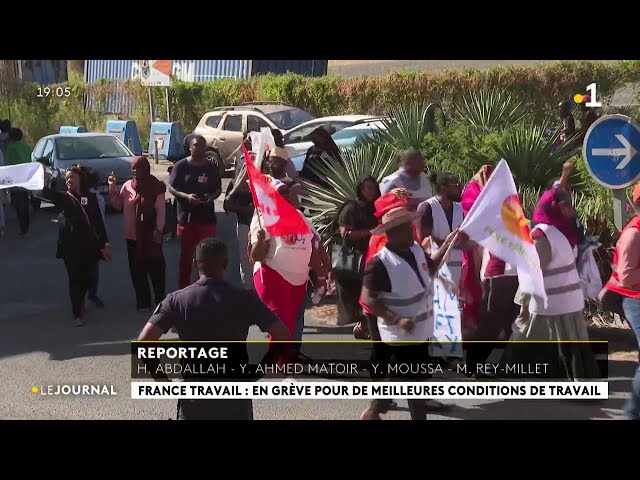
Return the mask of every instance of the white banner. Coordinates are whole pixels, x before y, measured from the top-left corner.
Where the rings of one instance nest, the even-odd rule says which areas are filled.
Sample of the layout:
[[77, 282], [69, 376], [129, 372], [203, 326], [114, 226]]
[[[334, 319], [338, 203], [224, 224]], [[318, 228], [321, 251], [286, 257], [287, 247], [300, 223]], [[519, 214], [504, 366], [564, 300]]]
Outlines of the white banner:
[[262, 127], [260, 132], [249, 132], [252, 148], [251, 151], [256, 154], [256, 159], [254, 163], [259, 170], [261, 168], [265, 153], [275, 147], [275, 141], [270, 128], [266, 127]]
[[44, 180], [43, 165], [37, 162], [27, 163], [0, 167], [0, 189], [20, 187], [30, 190], [42, 190], [44, 187]]
[[349, 382], [293, 382], [289, 381], [249, 382], [131, 382], [131, 399], [269, 399], [273, 400], [294, 399], [395, 399], [399, 398], [418, 399], [466, 400], [473, 399], [500, 400], [507, 399], [608, 399], [608, 385], [607, 381], [595, 382]]
[[430, 355], [433, 357], [463, 357], [463, 349], [461, 344], [462, 338], [461, 315], [458, 298], [456, 294], [454, 285], [451, 283], [451, 274], [445, 263], [443, 265], [434, 279], [434, 296], [433, 300], [434, 314], [434, 332], [432, 340], [439, 343], [430, 343]]
[[460, 228], [471, 239], [505, 262], [516, 267], [521, 290], [537, 297], [547, 304], [539, 258], [532, 238], [528, 220], [524, 215], [511, 172], [506, 161], [502, 159], [497, 166], [486, 185], [476, 200]]

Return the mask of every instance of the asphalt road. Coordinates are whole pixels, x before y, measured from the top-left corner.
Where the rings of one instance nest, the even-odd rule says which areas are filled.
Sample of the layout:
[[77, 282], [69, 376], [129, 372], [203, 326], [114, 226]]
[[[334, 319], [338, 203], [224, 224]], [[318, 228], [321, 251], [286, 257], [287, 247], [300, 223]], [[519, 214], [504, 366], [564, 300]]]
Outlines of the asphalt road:
[[[107, 225], [113, 247], [114, 261], [101, 264], [100, 294], [107, 304], [103, 311], [89, 307], [88, 324], [82, 328], [73, 328], [68, 298], [66, 274], [62, 262], [55, 258], [56, 227], [52, 210], [44, 208], [34, 217], [30, 238], [18, 239], [15, 215], [8, 209], [8, 233], [0, 242], [0, 381], [0, 419], [167, 419], [175, 417], [175, 400], [130, 400], [130, 341], [137, 336], [146, 318], [136, 313], [132, 289], [128, 273], [125, 245], [120, 235], [121, 218], [119, 214], [108, 214]], [[610, 398], [603, 406], [554, 401], [512, 401], [460, 402], [445, 416], [431, 416], [440, 419], [603, 419], [620, 418], [623, 401], [628, 395], [630, 380], [635, 364], [630, 361], [611, 362]], [[356, 419], [367, 404], [365, 400], [342, 401], [271, 401], [254, 401], [255, 418], [260, 419]], [[58, 384], [112, 384], [119, 395], [112, 397], [55, 397], [32, 394], [31, 387]], [[352, 339], [349, 327], [322, 326], [309, 317], [304, 335], [305, 340]], [[233, 217], [221, 214], [219, 218], [219, 234], [230, 246], [232, 253], [229, 281], [238, 283], [236, 244], [233, 237]], [[168, 288], [177, 286], [178, 243], [168, 242], [165, 249], [168, 267]], [[409, 419], [406, 403], [400, 399], [400, 410], [388, 413], [386, 419]], [[260, 338], [262, 333], [253, 331], [250, 338]]]

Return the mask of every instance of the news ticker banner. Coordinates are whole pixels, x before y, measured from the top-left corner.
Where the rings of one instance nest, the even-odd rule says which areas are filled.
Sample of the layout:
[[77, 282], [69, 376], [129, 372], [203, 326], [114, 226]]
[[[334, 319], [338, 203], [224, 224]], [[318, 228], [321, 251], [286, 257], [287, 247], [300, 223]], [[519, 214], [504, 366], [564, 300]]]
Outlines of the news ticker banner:
[[[598, 361], [599, 371], [595, 380], [608, 378], [608, 343], [602, 342], [457, 342], [456, 347], [466, 351], [466, 360], [428, 357], [429, 343], [423, 343], [424, 355], [412, 356], [410, 360], [403, 359], [401, 348], [413, 348], [417, 345], [398, 342], [392, 345], [379, 343], [374, 347], [382, 349], [376, 360], [372, 360], [371, 351], [374, 346], [371, 341], [253, 342], [197, 342], [160, 341], [156, 342], [132, 342], [131, 379], [167, 378], [193, 381], [204, 380], [252, 380], [282, 378], [310, 378], [362, 380], [388, 378], [414, 380], [472, 374], [487, 375], [498, 379], [519, 380], [548, 380], [565, 379], [572, 366], [567, 364], [577, 349], [590, 349]], [[474, 358], [486, 358], [490, 352], [495, 361], [472, 362]], [[297, 351], [304, 353], [309, 360], [302, 362], [298, 360]]]
[[274, 400], [323, 399], [327, 400], [344, 399], [399, 399], [488, 400], [522, 399], [579, 400], [606, 400], [608, 396], [608, 383], [603, 381], [583, 382], [391, 382], [362, 382], [358, 381], [336, 382], [293, 382], [289, 381], [239, 382], [131, 382], [131, 399], [195, 399], [199, 400], [234, 399], [257, 399]]

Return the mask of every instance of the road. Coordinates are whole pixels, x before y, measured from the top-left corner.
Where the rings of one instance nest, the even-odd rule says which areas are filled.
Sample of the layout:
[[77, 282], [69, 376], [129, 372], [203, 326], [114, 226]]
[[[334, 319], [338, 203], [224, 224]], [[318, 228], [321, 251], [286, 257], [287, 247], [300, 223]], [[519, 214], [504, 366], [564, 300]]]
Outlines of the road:
[[[18, 239], [15, 215], [8, 210], [8, 233], [0, 242], [0, 323], [2, 327], [0, 341], [0, 419], [169, 419], [175, 417], [175, 402], [171, 400], [130, 400], [130, 341], [137, 336], [146, 318], [136, 313], [128, 271], [125, 245], [120, 235], [121, 218], [119, 214], [108, 214], [107, 225], [113, 248], [113, 262], [101, 264], [100, 294], [107, 304], [103, 311], [88, 308], [88, 325], [80, 329], [72, 326], [67, 290], [66, 275], [62, 262], [55, 258], [56, 227], [52, 210], [44, 208], [34, 217], [30, 238]], [[603, 419], [620, 418], [623, 400], [627, 397], [634, 364], [631, 360], [611, 362], [610, 398], [603, 406], [554, 401], [513, 401], [459, 402], [446, 416], [432, 415], [439, 419]], [[255, 419], [356, 419], [368, 403], [362, 400], [344, 401], [270, 401], [254, 401]], [[30, 393], [33, 386], [83, 383], [113, 384], [118, 395], [114, 397], [52, 397]], [[350, 327], [333, 327], [321, 324], [309, 317], [304, 335], [307, 340], [351, 340]], [[238, 284], [236, 244], [233, 237], [233, 217], [220, 214], [219, 219], [219, 234], [231, 248], [232, 254], [229, 280]], [[166, 242], [168, 288], [177, 286], [178, 243]], [[386, 419], [408, 419], [406, 403], [400, 400], [400, 410], [388, 413]], [[251, 338], [261, 338], [261, 332], [251, 331]]]

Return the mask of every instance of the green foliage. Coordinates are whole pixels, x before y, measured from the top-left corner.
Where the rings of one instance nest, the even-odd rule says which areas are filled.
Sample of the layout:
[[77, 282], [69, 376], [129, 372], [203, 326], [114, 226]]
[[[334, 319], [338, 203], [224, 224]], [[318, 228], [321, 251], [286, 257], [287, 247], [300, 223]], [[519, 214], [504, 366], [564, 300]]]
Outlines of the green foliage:
[[507, 161], [517, 184], [531, 186], [535, 188], [548, 188], [553, 180], [559, 178], [563, 164], [577, 154], [581, 147], [580, 140], [577, 136], [565, 141], [558, 149], [554, 147], [560, 134], [559, 129], [549, 136], [546, 132], [549, 130], [547, 124], [538, 125], [528, 121], [505, 129], [485, 151], [476, 151], [476, 159], [485, 163], [496, 162], [503, 158]]
[[[576, 92], [586, 92], [586, 86], [594, 82], [598, 85], [598, 92], [606, 104], [616, 91], [628, 85], [640, 83], [640, 61], [593, 62], [589, 61], [564, 61], [532, 67], [498, 67], [486, 70], [445, 71], [437, 73], [413, 72], [396, 73], [384, 76], [364, 76], [353, 78], [330, 76], [313, 78], [290, 74], [280, 76], [266, 75], [243, 80], [224, 79], [201, 83], [175, 82], [171, 88], [170, 107], [172, 120], [181, 122], [188, 131], [192, 130], [205, 112], [217, 106], [247, 101], [266, 100], [287, 102], [318, 116], [345, 114], [388, 114], [393, 106], [410, 103], [440, 103], [445, 111], [454, 111], [451, 106], [470, 96], [468, 92], [486, 92], [495, 91], [512, 98], [514, 102], [522, 102], [535, 119], [543, 119], [556, 112], [559, 101], [572, 98]], [[86, 123], [88, 127], [102, 129], [107, 118], [119, 113], [137, 122], [142, 135], [146, 137], [150, 120], [147, 89], [134, 81], [102, 82], [87, 85], [79, 83], [75, 77], [73, 81], [59, 86], [76, 85], [73, 95], [65, 100], [53, 97], [37, 99], [35, 85], [14, 89], [8, 97], [0, 98], [0, 115], [9, 118], [26, 132], [28, 140], [33, 143], [43, 134], [54, 133], [59, 127], [58, 121], [70, 124]], [[127, 112], [107, 112], [106, 100], [117, 92], [128, 99], [129, 108]], [[81, 114], [87, 94], [97, 99], [100, 105], [97, 111], [88, 118]], [[162, 89], [154, 89], [154, 97], [158, 116], [164, 120], [166, 116]]]
[[530, 116], [528, 111], [523, 102], [516, 100], [514, 96], [505, 92], [492, 89], [484, 89], [477, 93], [473, 92], [462, 98], [460, 102], [455, 105], [455, 112], [458, 120], [469, 126], [474, 133], [478, 135], [517, 124]]
[[356, 187], [365, 177], [372, 176], [379, 182], [386, 176], [396, 171], [395, 157], [393, 149], [377, 145], [369, 144], [341, 150], [341, 155], [344, 163], [326, 155], [322, 157], [323, 162], [315, 162], [309, 165], [309, 169], [328, 183], [329, 187], [319, 185], [309, 181], [303, 180], [306, 192], [303, 196], [303, 206], [311, 213], [314, 224], [318, 230], [325, 244], [329, 244], [336, 234], [338, 229], [337, 219], [339, 211], [345, 203], [356, 199]]
[[[259, 100], [284, 102], [301, 108], [316, 116], [355, 114], [394, 115], [396, 122], [385, 139], [393, 148], [366, 146], [344, 155], [350, 160], [342, 170], [329, 162], [327, 175], [337, 186], [330, 191], [309, 189], [317, 196], [310, 208], [330, 237], [336, 228], [330, 219], [347, 199], [353, 197], [358, 179], [369, 167], [380, 178], [394, 170], [393, 150], [414, 146], [424, 153], [428, 172], [450, 171], [466, 183], [483, 163], [495, 164], [503, 157], [508, 161], [520, 188], [525, 210], [532, 210], [541, 190], [559, 175], [562, 163], [580, 150], [574, 145], [565, 145], [551, 154], [555, 136], [545, 138], [546, 119], [557, 116], [557, 105], [562, 100], [570, 100], [578, 92], [586, 93], [586, 86], [595, 82], [605, 107], [603, 114], [612, 110], [607, 106], [616, 91], [631, 85], [640, 101], [640, 60], [628, 61], [562, 61], [531, 67], [498, 67], [486, 70], [445, 71], [437, 73], [407, 72], [351, 78], [328, 76], [313, 78], [293, 74], [259, 76], [244, 80], [224, 79], [201, 83], [174, 82], [170, 90], [171, 119], [182, 123], [187, 131], [193, 130], [204, 113], [217, 106]], [[67, 98], [37, 98], [37, 85], [27, 84], [5, 89], [0, 100], [0, 117], [9, 118], [24, 131], [27, 142], [33, 145], [42, 136], [57, 132], [61, 125], [83, 125], [94, 131], [104, 131], [106, 120], [119, 115], [137, 122], [143, 144], [148, 143], [149, 123], [148, 89], [133, 81], [84, 84], [77, 75], [59, 87], [70, 87], [71, 95]], [[610, 244], [615, 236], [612, 219], [612, 200], [610, 192], [590, 179], [582, 162], [578, 160], [576, 174], [572, 180], [576, 208], [590, 234], [598, 234], [603, 242]], [[167, 115], [163, 89], [153, 89], [157, 119], [165, 120]], [[454, 120], [445, 128], [441, 110], [423, 118], [424, 107], [430, 103], [438, 103]], [[117, 94], [128, 107], [126, 112], [108, 111], [109, 100]], [[615, 110], [638, 119], [640, 110], [634, 106]], [[98, 107], [93, 111], [85, 110], [85, 102], [90, 97]]]

